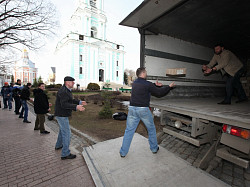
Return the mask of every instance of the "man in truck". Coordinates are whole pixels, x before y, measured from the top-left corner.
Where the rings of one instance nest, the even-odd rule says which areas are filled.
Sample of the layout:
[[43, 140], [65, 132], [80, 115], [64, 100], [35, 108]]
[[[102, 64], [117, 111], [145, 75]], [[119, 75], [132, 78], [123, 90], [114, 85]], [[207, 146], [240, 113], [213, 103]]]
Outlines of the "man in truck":
[[148, 132], [148, 136], [150, 147], [150, 149], [154, 154], [158, 152], [159, 149], [157, 141], [155, 125], [153, 119], [152, 115], [149, 108], [150, 96], [152, 95], [158, 97], [162, 97], [166, 95], [171, 89], [175, 85], [172, 83], [168, 86], [164, 86], [156, 80], [155, 84], [146, 80], [147, 75], [147, 71], [143, 68], [137, 68], [136, 74], [138, 78], [133, 82], [132, 86], [132, 90], [129, 109], [128, 114], [125, 133], [123, 139], [122, 146], [120, 150], [120, 156], [125, 157], [129, 151], [130, 145], [136, 129], [141, 119], [146, 127]]
[[226, 94], [224, 100], [218, 103], [218, 104], [229, 105], [231, 104], [231, 98], [235, 89], [237, 90], [238, 98], [239, 99], [235, 102], [238, 103], [245, 102], [248, 100], [240, 81], [240, 78], [243, 72], [244, 71], [242, 62], [237, 58], [235, 54], [228, 50], [224, 49], [224, 46], [221, 44], [217, 44], [214, 48], [214, 53], [215, 53], [209, 64], [201, 66], [205, 75], [209, 74], [216, 71], [221, 71], [223, 76], [224, 74], [227, 76], [226, 85]]

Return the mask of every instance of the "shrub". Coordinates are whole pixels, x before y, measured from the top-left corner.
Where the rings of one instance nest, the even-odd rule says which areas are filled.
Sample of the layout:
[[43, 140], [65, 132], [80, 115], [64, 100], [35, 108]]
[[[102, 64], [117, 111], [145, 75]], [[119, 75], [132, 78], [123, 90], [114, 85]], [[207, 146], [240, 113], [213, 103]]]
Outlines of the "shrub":
[[100, 86], [98, 84], [94, 83], [89, 83], [87, 87], [88, 90], [100, 90]]
[[54, 88], [56, 86], [53, 84], [49, 84], [51, 85], [46, 85], [46, 88]]
[[61, 88], [62, 86], [62, 84], [56, 84], [54, 88]]
[[110, 101], [112, 97], [111, 94], [113, 93], [106, 91], [104, 92], [102, 92], [101, 95], [102, 96], [104, 100], [103, 102], [104, 104], [101, 111], [99, 113], [99, 117], [102, 118], [106, 119], [111, 118], [112, 118], [112, 116], [113, 112], [111, 108], [111, 104]]

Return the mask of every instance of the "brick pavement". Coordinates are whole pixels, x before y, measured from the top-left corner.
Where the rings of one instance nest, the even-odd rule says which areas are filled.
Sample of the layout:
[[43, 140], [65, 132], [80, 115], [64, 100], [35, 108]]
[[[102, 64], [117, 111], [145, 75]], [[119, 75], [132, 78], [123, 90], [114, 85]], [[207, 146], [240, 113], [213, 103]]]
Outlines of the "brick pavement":
[[[28, 119], [33, 122], [30, 124], [23, 123], [21, 119], [16, 116], [13, 111], [3, 110], [0, 109], [0, 174], [0, 186], [54, 186], [58, 187], [71, 186], [75, 187], [80, 186], [89, 186], [87, 187], [95, 186], [84, 159], [74, 147], [72, 152], [77, 153], [77, 158], [72, 160], [61, 160], [60, 155], [60, 150], [56, 151], [54, 148], [57, 137], [57, 134], [46, 126], [47, 131], [48, 130], [52, 132], [48, 135], [40, 135], [40, 131], [33, 131], [35, 118], [33, 114], [29, 113]], [[73, 138], [77, 141], [81, 144], [77, 138]]]
[[[205, 144], [199, 147], [197, 147], [189, 143], [170, 135], [166, 134], [161, 138], [163, 140], [160, 145], [176, 155], [176, 156], [180, 157], [196, 167], [198, 163], [199, 163], [210, 147], [210, 144]], [[232, 186], [237, 187], [250, 187], [250, 168], [246, 169], [245, 169], [225, 160], [221, 160], [217, 167], [213, 169], [210, 173], [210, 174], [219, 179]], [[182, 132], [183, 134], [188, 135], [188, 133]]]

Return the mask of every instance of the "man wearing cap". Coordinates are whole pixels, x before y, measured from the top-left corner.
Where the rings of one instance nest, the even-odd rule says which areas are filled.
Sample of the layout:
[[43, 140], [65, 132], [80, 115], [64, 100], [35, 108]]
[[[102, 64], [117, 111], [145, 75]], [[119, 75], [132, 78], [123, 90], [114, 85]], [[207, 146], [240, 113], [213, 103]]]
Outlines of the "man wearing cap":
[[3, 88], [2, 86], [1, 94], [3, 98], [4, 108], [2, 109], [7, 109], [9, 106], [9, 110], [13, 109], [12, 108], [12, 90], [8, 83], [9, 82], [5, 82]]
[[73, 109], [75, 112], [76, 110], [80, 111], [84, 111], [86, 109], [82, 106], [87, 104], [85, 103], [87, 102], [83, 101], [74, 99], [73, 98], [71, 91], [75, 83], [74, 82], [75, 79], [67, 75], [64, 79], [64, 84], [59, 90], [56, 97], [55, 110], [55, 115], [58, 122], [60, 128], [57, 141], [55, 147], [56, 150], [62, 149], [61, 155], [61, 159], [63, 160], [68, 159], [72, 159], [76, 158], [76, 155], [70, 153], [69, 147], [70, 143], [70, 138], [71, 134], [68, 117], [70, 117]]

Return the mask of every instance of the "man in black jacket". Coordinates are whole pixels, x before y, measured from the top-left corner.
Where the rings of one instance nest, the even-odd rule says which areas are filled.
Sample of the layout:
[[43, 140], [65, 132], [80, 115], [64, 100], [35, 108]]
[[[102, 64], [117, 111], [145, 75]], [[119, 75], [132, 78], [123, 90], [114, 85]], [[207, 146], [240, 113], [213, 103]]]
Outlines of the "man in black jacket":
[[15, 101], [15, 111], [13, 111], [17, 114], [15, 115], [19, 115], [20, 114], [19, 111], [21, 107], [21, 99], [20, 101], [21, 90], [23, 87], [21, 85], [21, 81], [19, 78], [16, 83], [13, 87], [12, 94], [13, 92], [13, 97]]
[[[29, 90], [31, 87], [31, 83], [27, 83], [27, 85], [23, 87], [23, 89], [21, 91], [20, 100], [21, 98], [22, 107], [21, 114], [20, 112], [19, 118], [24, 118], [23, 122], [26, 123], [31, 123], [31, 122], [27, 120], [28, 116], [28, 109], [27, 100], [30, 100], [30, 90]], [[23, 114], [24, 112], [24, 116]]]
[[55, 111], [55, 115], [58, 122], [60, 128], [57, 141], [55, 147], [56, 151], [57, 150], [62, 148], [61, 157], [62, 160], [68, 159], [72, 159], [76, 158], [76, 155], [72, 154], [71, 153], [69, 149], [71, 132], [70, 130], [69, 121], [68, 117], [71, 116], [72, 110], [77, 111], [75, 110], [83, 111], [86, 109], [82, 106], [87, 104], [85, 103], [87, 102], [74, 99], [73, 98], [71, 91], [74, 85], [74, 78], [68, 76], [64, 78], [64, 84], [60, 89], [57, 94], [56, 98]]
[[37, 116], [36, 117], [35, 126], [34, 130], [40, 130], [40, 133], [43, 134], [49, 134], [50, 132], [45, 130], [44, 124], [45, 120], [45, 114], [49, 112], [50, 110], [49, 105], [50, 107], [49, 101], [48, 103], [48, 98], [45, 92], [44, 93], [45, 88], [45, 84], [43, 83], [39, 83], [38, 85], [38, 89], [34, 89], [33, 91], [34, 95], [34, 110]]
[[150, 147], [150, 149], [154, 154], [158, 152], [159, 148], [157, 142], [156, 131], [152, 115], [149, 108], [150, 96], [152, 95], [158, 97], [162, 97], [166, 95], [171, 89], [175, 85], [172, 83], [168, 86], [163, 86], [157, 80], [155, 84], [148, 81], [146, 81], [147, 71], [143, 68], [138, 68], [136, 72], [138, 79], [135, 80], [132, 85], [132, 90], [129, 109], [128, 114], [125, 133], [123, 138], [123, 142], [120, 151], [120, 156], [125, 157], [128, 153], [133, 136], [138, 125], [141, 119], [146, 127], [148, 132], [148, 136]]

